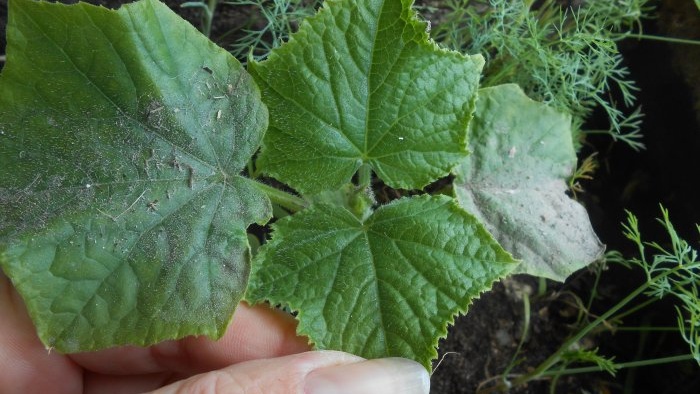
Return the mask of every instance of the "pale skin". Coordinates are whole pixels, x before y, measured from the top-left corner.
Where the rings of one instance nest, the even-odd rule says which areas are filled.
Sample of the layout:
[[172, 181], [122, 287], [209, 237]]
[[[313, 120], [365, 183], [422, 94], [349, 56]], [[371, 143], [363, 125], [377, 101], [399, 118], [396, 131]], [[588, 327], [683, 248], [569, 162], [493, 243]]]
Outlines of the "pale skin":
[[146, 348], [130, 346], [88, 353], [66, 355], [47, 350], [39, 340], [23, 302], [7, 278], [0, 271], [0, 388], [7, 393], [46, 392], [57, 393], [138, 393], [156, 390], [160, 393], [190, 393], [195, 392], [218, 393], [306, 393], [428, 393], [429, 383], [425, 369], [414, 362], [403, 359], [365, 360], [347, 353], [310, 351], [307, 339], [296, 335], [296, 322], [292, 317], [263, 305], [251, 307], [242, 303], [236, 310], [231, 325], [221, 340], [215, 341], [202, 337], [166, 342]]

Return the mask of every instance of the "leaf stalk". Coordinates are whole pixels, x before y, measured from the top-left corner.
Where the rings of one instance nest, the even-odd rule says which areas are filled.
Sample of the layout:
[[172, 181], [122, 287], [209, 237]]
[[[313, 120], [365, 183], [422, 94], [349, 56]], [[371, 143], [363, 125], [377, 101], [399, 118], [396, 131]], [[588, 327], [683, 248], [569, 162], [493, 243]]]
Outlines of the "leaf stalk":
[[369, 164], [365, 163], [358, 169], [358, 185], [360, 189], [364, 189], [370, 186], [371, 180], [371, 168]]
[[301, 211], [309, 205], [307, 201], [302, 198], [257, 181], [254, 181], [255, 186], [261, 191], [266, 194], [269, 199], [274, 203], [293, 212]]

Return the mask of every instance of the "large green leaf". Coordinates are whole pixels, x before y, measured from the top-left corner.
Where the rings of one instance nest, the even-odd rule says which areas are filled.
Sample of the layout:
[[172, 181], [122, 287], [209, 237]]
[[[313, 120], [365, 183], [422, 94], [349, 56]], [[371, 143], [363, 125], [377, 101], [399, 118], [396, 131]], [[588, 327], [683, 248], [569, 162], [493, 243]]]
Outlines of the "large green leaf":
[[247, 180], [238, 175], [259, 144], [267, 122], [267, 112], [252, 80], [233, 57], [221, 50], [158, 1], [144, 0], [114, 11], [85, 4], [71, 6], [22, 0], [11, 0], [9, 12], [7, 62], [0, 79], [0, 263], [24, 299], [44, 344], [67, 353], [129, 343], [144, 345], [193, 334], [222, 335], [246, 285], [249, 269], [246, 227], [252, 222], [264, 222], [270, 215], [269, 201]]
[[470, 126], [470, 147], [473, 152], [458, 168], [455, 189], [461, 205], [480, 219], [504, 248], [523, 261], [518, 270], [522, 272], [562, 281], [573, 272], [600, 257], [604, 248], [593, 231], [585, 209], [566, 195], [567, 188], [566, 181], [576, 166], [576, 157], [571, 138], [570, 117], [528, 98], [517, 85], [503, 85], [480, 90], [476, 111]]
[[380, 208], [364, 221], [348, 211], [335, 205], [319, 204], [276, 223], [272, 240], [255, 259], [246, 298], [254, 303], [268, 299], [274, 304], [284, 304], [298, 311], [298, 332], [308, 336], [317, 348], [343, 350], [369, 358], [391, 356], [407, 357], [419, 361], [429, 369], [431, 359], [436, 357], [435, 347], [439, 338], [445, 336], [447, 324], [452, 322], [455, 314], [465, 311], [472, 299], [489, 288], [494, 281], [510, 272], [515, 265], [510, 255], [497, 244], [475, 218], [463, 211], [453, 199], [443, 196], [423, 196], [401, 199]]
[[347, 183], [362, 164], [367, 162], [388, 185], [397, 188], [420, 188], [446, 174], [466, 155], [466, 127], [471, 115], [483, 59], [480, 55], [468, 56], [438, 48], [428, 37], [426, 24], [418, 20], [411, 6], [413, 0], [338, 0], [326, 2], [317, 15], [308, 19], [287, 43], [273, 51], [264, 63], [251, 62], [249, 70], [261, 87], [264, 101], [270, 109], [270, 128], [265, 137], [258, 165], [266, 172], [304, 193], [335, 189]]

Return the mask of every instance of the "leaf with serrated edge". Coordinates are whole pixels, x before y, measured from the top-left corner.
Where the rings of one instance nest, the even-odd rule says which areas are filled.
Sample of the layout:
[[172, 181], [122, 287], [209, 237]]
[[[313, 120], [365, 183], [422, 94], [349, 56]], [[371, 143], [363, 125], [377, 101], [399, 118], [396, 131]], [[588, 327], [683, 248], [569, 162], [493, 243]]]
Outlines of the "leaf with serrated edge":
[[269, 201], [250, 181], [238, 175], [259, 144], [267, 122], [267, 113], [254, 82], [231, 55], [216, 46], [159, 2], [147, 0], [128, 5], [116, 11], [83, 3], [71, 6], [22, 0], [11, 0], [9, 12], [7, 58], [0, 82], [0, 264], [21, 294], [45, 346], [64, 352], [92, 350], [122, 344], [144, 345], [194, 334], [215, 337], [222, 335], [245, 288], [249, 272], [249, 249], [245, 230], [251, 222], [265, 222], [271, 213]]
[[452, 198], [444, 196], [422, 196], [401, 199], [380, 208], [363, 222], [348, 211], [333, 205], [319, 204], [275, 223], [272, 241], [264, 247], [254, 261], [246, 299], [252, 302], [266, 300], [287, 305], [298, 312], [298, 332], [309, 337], [317, 348], [347, 351], [368, 358], [396, 356], [414, 359], [430, 369], [430, 361], [437, 356], [435, 347], [439, 338], [445, 336], [447, 327], [457, 313], [465, 312], [471, 300], [490, 287], [493, 282], [510, 272], [515, 265], [513, 258], [499, 246], [475, 218], [463, 211]]
[[261, 88], [264, 101], [270, 109], [270, 128], [266, 134], [258, 164], [262, 170], [305, 194], [336, 189], [347, 183], [363, 163], [368, 163], [383, 181], [394, 188], [420, 188], [445, 175], [466, 155], [466, 126], [471, 115], [483, 59], [480, 55], [468, 56], [439, 48], [429, 39], [425, 23], [417, 19], [410, 0], [340, 0], [325, 2], [324, 7], [313, 17], [307, 19], [287, 43], [272, 51], [267, 61], [250, 63], [249, 70]]
[[593, 231], [585, 208], [566, 195], [566, 181], [577, 163], [572, 141], [569, 116], [529, 99], [517, 85], [503, 85], [480, 90], [474, 118], [470, 125], [470, 149], [474, 152], [458, 167], [455, 188], [460, 204], [482, 221], [504, 248], [523, 261], [517, 271], [562, 281], [573, 272], [601, 257], [604, 248]]

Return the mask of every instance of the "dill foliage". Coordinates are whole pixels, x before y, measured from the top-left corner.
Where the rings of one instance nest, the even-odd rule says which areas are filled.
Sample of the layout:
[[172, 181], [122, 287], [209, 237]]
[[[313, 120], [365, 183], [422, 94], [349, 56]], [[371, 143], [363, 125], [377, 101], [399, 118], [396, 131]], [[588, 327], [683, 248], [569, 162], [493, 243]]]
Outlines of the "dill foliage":
[[244, 64], [249, 56], [256, 60], [265, 59], [271, 50], [279, 46], [288, 39], [290, 34], [296, 30], [303, 19], [314, 14], [316, 9], [320, 7], [322, 0], [230, 0], [223, 3], [234, 6], [252, 8], [250, 27], [244, 28], [242, 37], [233, 44], [230, 52]]
[[518, 83], [530, 97], [572, 114], [576, 140], [580, 138], [581, 126], [598, 106], [605, 111], [611, 127], [607, 130], [589, 130], [585, 133], [606, 133], [629, 144], [634, 150], [642, 149], [640, 127], [642, 115], [640, 108], [624, 112], [613, 96], [621, 97], [623, 106], [629, 108], [634, 106], [637, 88], [631, 79], [617, 46], [619, 40], [641, 30], [641, 22], [652, 10], [648, 0], [593, 0], [564, 2], [553, 0], [536, 1], [486, 0], [447, 0], [437, 8], [423, 7], [440, 22], [432, 31], [435, 40], [450, 48], [469, 53], [481, 53], [487, 60], [482, 83], [484, 87], [507, 83]]
[[[658, 221], [665, 229], [670, 238], [665, 246], [655, 242], [649, 242], [643, 241], [639, 228], [638, 220], [632, 213], [628, 212], [627, 224], [623, 225], [625, 237], [637, 245], [639, 257], [627, 260], [621, 259], [619, 255], [613, 255], [610, 261], [636, 266], [642, 269], [646, 276], [646, 295], [653, 298], [660, 299], [670, 295], [680, 302], [681, 307], [676, 307], [678, 328], [684, 340], [688, 343], [691, 355], [700, 365], [700, 261], [698, 257], [698, 250], [679, 236], [670, 220], [668, 211], [661, 206], [662, 217]], [[700, 234], [700, 225], [696, 225], [699, 236]]]

